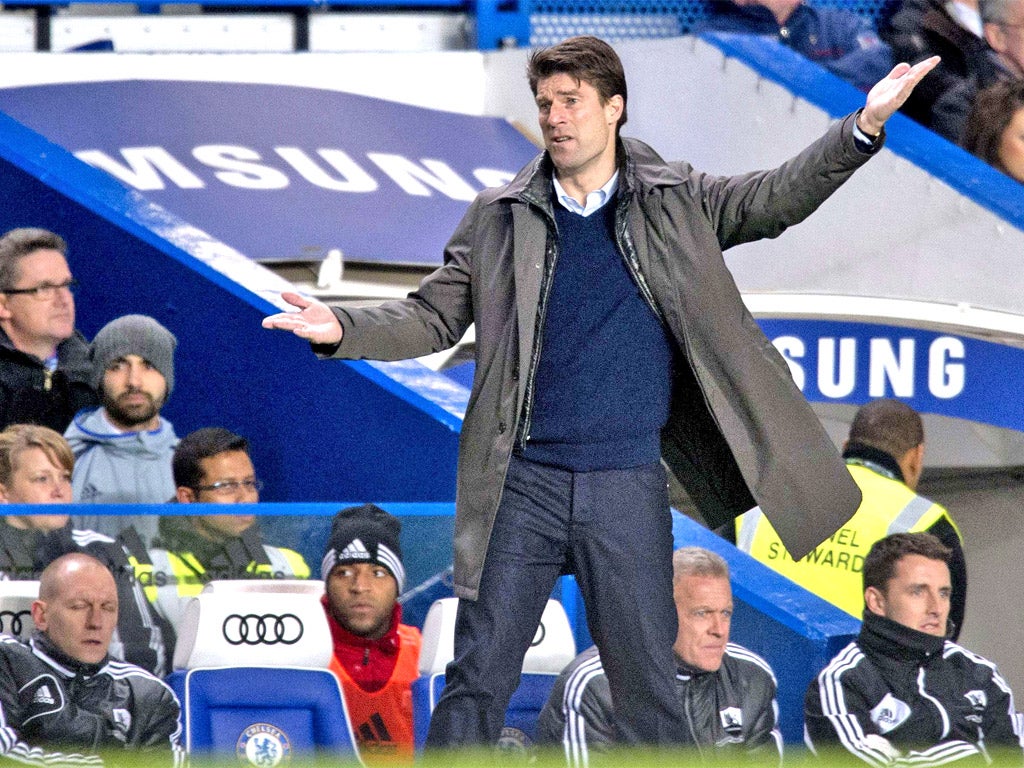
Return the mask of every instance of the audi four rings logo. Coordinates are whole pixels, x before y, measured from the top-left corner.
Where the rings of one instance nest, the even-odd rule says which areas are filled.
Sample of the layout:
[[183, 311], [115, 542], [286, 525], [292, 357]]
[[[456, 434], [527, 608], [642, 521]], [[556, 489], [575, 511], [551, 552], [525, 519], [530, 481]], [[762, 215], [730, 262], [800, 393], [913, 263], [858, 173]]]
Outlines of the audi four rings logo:
[[228, 643], [234, 645], [271, 645], [280, 644], [291, 645], [296, 643], [301, 639], [304, 630], [302, 622], [296, 615], [290, 613], [281, 615], [271, 614], [248, 614], [244, 615], [234, 614], [227, 616], [223, 624], [223, 636]]
[[0, 632], [17, 636], [21, 635], [26, 626], [25, 622], [30, 616], [30, 611], [27, 610], [17, 611], [4, 610], [0, 612]]

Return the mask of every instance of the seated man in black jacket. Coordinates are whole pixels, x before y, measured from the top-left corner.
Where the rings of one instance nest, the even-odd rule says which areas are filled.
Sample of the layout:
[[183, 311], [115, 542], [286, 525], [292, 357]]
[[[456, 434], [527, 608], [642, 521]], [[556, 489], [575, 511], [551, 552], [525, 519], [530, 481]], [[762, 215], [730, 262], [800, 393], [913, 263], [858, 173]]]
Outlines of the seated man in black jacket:
[[814, 753], [827, 758], [842, 748], [871, 765], [940, 765], [963, 759], [986, 764], [1004, 758], [1019, 766], [1022, 758], [1022, 722], [1014, 707], [1012, 693], [992, 663], [946, 639], [952, 589], [948, 564], [950, 550], [929, 533], [897, 533], [876, 541], [865, 559], [863, 570], [866, 609], [859, 638], [841, 650], [809, 686], [805, 700], [805, 741]]
[[[677, 663], [677, 688], [690, 729], [678, 741], [689, 742], [699, 751], [721, 749], [726, 758], [741, 762], [752, 755], [766, 764], [778, 763], [782, 753], [782, 738], [777, 726], [776, 679], [767, 662], [747, 649], [728, 642], [733, 605], [728, 566], [720, 556], [700, 547], [683, 547], [673, 555], [673, 592], [679, 620], [678, 634], [673, 647]], [[588, 765], [588, 755], [606, 751], [617, 742], [610, 690], [595, 646], [590, 648], [573, 660], [560, 675], [538, 721], [538, 740], [543, 744], [563, 746], [568, 764], [574, 768]]]
[[118, 617], [117, 587], [108, 568], [93, 557], [79, 553], [59, 557], [41, 573], [39, 599], [32, 604], [32, 617], [36, 627], [28, 647], [11, 637], [0, 637], [0, 755], [17, 762], [42, 765], [101, 764], [102, 757], [113, 759], [116, 750], [151, 751], [147, 765], [179, 763], [179, 704], [171, 689], [162, 681], [139, 667], [112, 659], [107, 652]]

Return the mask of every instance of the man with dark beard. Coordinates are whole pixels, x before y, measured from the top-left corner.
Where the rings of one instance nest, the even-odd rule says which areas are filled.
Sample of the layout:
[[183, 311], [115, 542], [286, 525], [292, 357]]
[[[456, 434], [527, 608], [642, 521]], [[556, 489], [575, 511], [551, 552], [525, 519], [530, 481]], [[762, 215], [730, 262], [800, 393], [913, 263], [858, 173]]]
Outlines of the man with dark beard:
[[[174, 386], [173, 356], [177, 341], [173, 334], [151, 317], [128, 314], [109, 323], [95, 336], [90, 352], [93, 365], [93, 380], [101, 399], [101, 407], [79, 412], [65, 433], [76, 459], [72, 482], [73, 500], [82, 503], [164, 503], [174, 497], [176, 488], [171, 467], [173, 452], [178, 440], [171, 423], [161, 417], [160, 412]], [[76, 516], [77, 525], [115, 537], [131, 523], [147, 541], [155, 532], [156, 518]]]

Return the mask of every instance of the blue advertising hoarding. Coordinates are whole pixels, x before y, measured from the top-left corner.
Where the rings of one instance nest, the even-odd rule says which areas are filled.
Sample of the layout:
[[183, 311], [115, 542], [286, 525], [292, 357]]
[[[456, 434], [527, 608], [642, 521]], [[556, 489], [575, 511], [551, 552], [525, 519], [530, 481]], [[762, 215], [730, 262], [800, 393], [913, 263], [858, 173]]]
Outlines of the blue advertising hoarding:
[[478, 191], [506, 182], [538, 153], [536, 148], [505, 120], [459, 115], [335, 91], [279, 85], [141, 80], [61, 84], [0, 89], [0, 110], [219, 240], [257, 260], [319, 259], [331, 248], [341, 248], [345, 259], [401, 265], [440, 265], [444, 244]]
[[1019, 389], [1024, 370], [1024, 348], [949, 333], [881, 324], [827, 320], [761, 319], [758, 323], [787, 361], [798, 386], [811, 402], [861, 404], [877, 398], [898, 398], [921, 412], [963, 419], [1010, 429], [1024, 430], [1024, 400]]

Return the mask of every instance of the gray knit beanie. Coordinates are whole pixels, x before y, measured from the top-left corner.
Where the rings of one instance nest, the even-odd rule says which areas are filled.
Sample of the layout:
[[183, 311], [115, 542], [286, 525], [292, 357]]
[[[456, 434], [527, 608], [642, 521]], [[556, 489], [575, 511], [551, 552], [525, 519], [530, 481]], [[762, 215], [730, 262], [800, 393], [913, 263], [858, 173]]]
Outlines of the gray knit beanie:
[[163, 375], [166, 381], [168, 396], [174, 388], [174, 363], [173, 356], [177, 341], [174, 335], [153, 318], [142, 315], [127, 315], [118, 318], [105, 325], [95, 336], [90, 349], [94, 389], [99, 390], [106, 370], [112, 361], [129, 354], [137, 355], [147, 361]]

